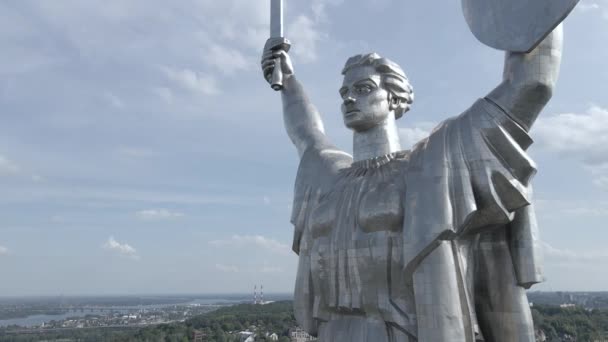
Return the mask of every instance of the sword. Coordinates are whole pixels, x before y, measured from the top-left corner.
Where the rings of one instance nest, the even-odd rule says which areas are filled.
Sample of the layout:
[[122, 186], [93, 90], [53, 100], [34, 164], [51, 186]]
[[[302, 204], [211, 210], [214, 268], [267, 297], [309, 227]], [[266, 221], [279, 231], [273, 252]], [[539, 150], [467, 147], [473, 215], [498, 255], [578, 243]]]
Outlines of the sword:
[[[283, 0], [271, 0], [270, 25], [270, 39], [268, 43], [271, 49], [276, 51], [278, 50], [289, 51], [290, 46], [290, 42], [283, 37]], [[271, 87], [276, 91], [283, 89], [283, 74], [281, 68], [281, 63], [280, 58], [275, 58], [274, 61], [275, 65], [271, 79]]]

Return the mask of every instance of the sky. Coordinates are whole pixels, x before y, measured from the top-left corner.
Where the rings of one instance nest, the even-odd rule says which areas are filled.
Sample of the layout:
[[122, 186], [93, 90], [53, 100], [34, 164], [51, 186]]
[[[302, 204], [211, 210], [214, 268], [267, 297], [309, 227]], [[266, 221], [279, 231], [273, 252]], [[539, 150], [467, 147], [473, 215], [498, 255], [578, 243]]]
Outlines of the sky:
[[[266, 292], [293, 292], [298, 257], [290, 250], [293, 228], [289, 221], [298, 156], [283, 128], [280, 97], [264, 81], [258, 64], [269, 29], [269, 0], [187, 0], [171, 2], [158, 0], [62, 1], [21, 0], [0, 2], [0, 296], [252, 292], [254, 284], [263, 284]], [[404, 150], [425, 136], [436, 124], [467, 109], [478, 98], [484, 96], [501, 81], [503, 53], [480, 44], [466, 27], [459, 1], [403, 1], [285, 0], [285, 33], [293, 44], [291, 52], [296, 74], [323, 115], [328, 136], [339, 148], [352, 153], [352, 133], [343, 126], [340, 114], [340, 71], [348, 56], [375, 51], [402, 65], [415, 90], [413, 109], [398, 121]], [[545, 261], [546, 282], [533, 288], [540, 290], [608, 290], [608, 231], [605, 223], [608, 218], [608, 44], [608, 0], [583, 0], [565, 22], [563, 69], [553, 98], [530, 133], [536, 142], [529, 150], [540, 169], [533, 182]]]

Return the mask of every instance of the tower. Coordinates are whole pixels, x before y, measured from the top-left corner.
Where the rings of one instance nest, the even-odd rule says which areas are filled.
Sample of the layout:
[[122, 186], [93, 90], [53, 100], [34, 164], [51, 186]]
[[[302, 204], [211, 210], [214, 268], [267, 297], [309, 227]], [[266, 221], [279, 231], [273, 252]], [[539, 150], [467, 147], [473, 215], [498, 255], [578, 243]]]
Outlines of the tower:
[[263, 285], [261, 285], [260, 296], [260, 300], [259, 304], [264, 304], [264, 300]]

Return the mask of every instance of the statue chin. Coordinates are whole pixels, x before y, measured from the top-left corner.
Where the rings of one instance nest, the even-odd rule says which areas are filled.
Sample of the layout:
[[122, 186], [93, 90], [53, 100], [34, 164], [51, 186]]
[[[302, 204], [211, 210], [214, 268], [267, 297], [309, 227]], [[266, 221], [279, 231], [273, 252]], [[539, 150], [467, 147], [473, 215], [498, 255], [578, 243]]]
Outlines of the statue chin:
[[381, 125], [384, 120], [389, 116], [386, 115], [369, 117], [371, 116], [367, 114], [357, 111], [344, 115], [343, 119], [345, 127], [359, 133], [363, 133]]

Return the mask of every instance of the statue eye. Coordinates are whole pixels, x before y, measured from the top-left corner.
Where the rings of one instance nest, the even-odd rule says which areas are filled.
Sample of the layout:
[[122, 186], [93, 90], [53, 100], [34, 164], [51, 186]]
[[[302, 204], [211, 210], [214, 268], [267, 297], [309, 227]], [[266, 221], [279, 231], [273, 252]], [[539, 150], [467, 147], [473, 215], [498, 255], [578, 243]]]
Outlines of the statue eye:
[[359, 94], [366, 94], [370, 92], [371, 92], [372, 88], [370, 86], [366, 85], [356, 86], [356, 92]]

